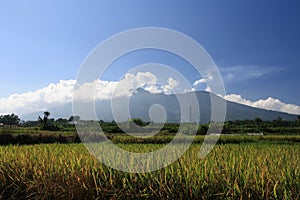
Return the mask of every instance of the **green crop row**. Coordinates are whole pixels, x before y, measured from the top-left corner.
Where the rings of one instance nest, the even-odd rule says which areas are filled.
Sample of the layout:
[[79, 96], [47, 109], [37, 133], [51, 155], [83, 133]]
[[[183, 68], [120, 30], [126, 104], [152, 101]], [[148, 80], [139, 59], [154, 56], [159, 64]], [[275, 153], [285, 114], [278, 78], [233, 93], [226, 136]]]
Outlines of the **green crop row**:
[[[300, 135], [277, 135], [257, 136], [235, 135], [222, 135], [220, 136], [194, 136], [196, 137], [188, 136], [184, 136], [185, 141], [191, 141], [195, 144], [202, 144], [205, 139], [205, 143], [212, 143], [217, 140], [217, 144], [225, 144], [232, 143], [230, 144], [251, 143], [259, 143], [257, 142], [264, 143], [300, 143]], [[173, 139], [176, 144], [176, 142], [181, 143], [182, 141], [181, 137], [169, 136], [171, 135], [164, 136], [142, 137], [135, 137], [127, 135], [116, 135], [112, 137], [112, 142], [116, 143], [131, 144], [137, 143], [144, 144], [165, 144], [171, 142]]]
[[33, 134], [14, 134], [0, 133], [0, 145], [18, 144], [21, 145], [30, 144], [63, 143], [78, 143], [82, 141], [86, 143], [95, 142], [101, 142], [110, 139], [113, 143], [134, 144], [138, 143], [143, 144], [165, 144], [170, 142], [173, 140], [174, 143], [192, 142], [195, 144], [202, 144], [205, 138], [205, 143], [215, 143], [216, 139], [218, 144], [225, 144], [232, 143], [230, 144], [249, 143], [275, 143], [279, 144], [292, 143], [300, 143], [300, 135], [274, 135], [258, 136], [236, 135], [221, 135], [220, 137], [216, 136], [192, 136], [182, 135], [178, 134], [175, 139], [175, 135], [157, 135], [150, 137], [142, 137], [141, 134], [140, 137], [135, 137], [123, 134], [108, 134], [105, 136], [100, 134], [90, 133], [81, 134], [80, 137], [76, 134], [70, 135], [66, 135], [53, 133]]

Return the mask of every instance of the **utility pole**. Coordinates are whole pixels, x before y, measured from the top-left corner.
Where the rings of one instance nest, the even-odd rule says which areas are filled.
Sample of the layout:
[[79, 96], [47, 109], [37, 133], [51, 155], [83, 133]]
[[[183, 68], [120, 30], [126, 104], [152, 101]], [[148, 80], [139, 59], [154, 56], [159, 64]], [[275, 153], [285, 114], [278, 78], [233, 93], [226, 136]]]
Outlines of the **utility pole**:
[[191, 124], [192, 122], [192, 107], [189, 107], [189, 120]]

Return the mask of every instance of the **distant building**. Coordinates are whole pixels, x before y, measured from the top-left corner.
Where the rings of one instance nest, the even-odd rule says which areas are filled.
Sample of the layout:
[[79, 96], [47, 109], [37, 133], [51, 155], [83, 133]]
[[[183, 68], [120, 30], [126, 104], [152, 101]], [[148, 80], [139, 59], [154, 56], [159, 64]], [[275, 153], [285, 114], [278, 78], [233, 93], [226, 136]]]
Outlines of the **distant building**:
[[263, 136], [264, 134], [260, 132], [261, 133], [247, 133], [248, 136]]
[[260, 132], [261, 133], [254, 133], [240, 134], [225, 134], [215, 133], [211, 133], [208, 135], [215, 136], [222, 136], [220, 135], [227, 136], [242, 136], [246, 135], [251, 136], [263, 136], [264, 134]]
[[67, 123], [71, 125], [76, 125], [83, 124], [83, 123], [76, 121], [71, 121]]
[[[222, 134], [218, 133], [211, 133], [208, 135], [215, 136], [220, 136]], [[224, 135], [223, 133], [222, 135]]]

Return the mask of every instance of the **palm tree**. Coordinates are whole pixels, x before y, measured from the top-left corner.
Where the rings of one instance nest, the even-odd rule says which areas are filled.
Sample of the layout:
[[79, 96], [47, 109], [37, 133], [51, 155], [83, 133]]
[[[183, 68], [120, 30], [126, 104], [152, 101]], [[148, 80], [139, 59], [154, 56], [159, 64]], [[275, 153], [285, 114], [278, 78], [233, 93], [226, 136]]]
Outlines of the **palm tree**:
[[45, 111], [44, 114], [43, 120], [40, 116], [38, 116], [38, 120], [42, 125], [42, 129], [45, 130], [47, 129], [48, 125], [48, 117], [50, 116], [50, 112], [49, 111]]
[[49, 115], [50, 117], [50, 112], [49, 111], [45, 111], [44, 114], [44, 120], [47, 124], [48, 120]]

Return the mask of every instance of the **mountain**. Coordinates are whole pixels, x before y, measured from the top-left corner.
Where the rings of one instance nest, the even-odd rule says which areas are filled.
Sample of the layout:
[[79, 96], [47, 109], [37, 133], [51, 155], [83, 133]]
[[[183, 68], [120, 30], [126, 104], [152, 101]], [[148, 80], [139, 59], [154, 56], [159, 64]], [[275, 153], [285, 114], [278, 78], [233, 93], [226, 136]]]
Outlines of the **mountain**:
[[[211, 109], [211, 101], [215, 102], [217, 105], [220, 104], [225, 103], [227, 108], [226, 115], [226, 120], [237, 120], [254, 119], [258, 117], [264, 120], [273, 120], [279, 117], [286, 120], [295, 120], [298, 116], [281, 112], [267, 110], [248, 106], [228, 101], [212, 93], [202, 91], [192, 92], [181, 94], [173, 94], [167, 95], [162, 93], [154, 94], [139, 88], [131, 97], [130, 99], [123, 97], [117, 98], [112, 101], [110, 100], [97, 100], [95, 103], [96, 113], [99, 120], [110, 121], [114, 120], [112, 112], [111, 105], [114, 105], [114, 112], [119, 119], [115, 121], [125, 121], [129, 118], [126, 114], [129, 110], [130, 118], [141, 118], [146, 121], [150, 121], [149, 110], [154, 120], [158, 118], [157, 122], [162, 121], [165, 117], [168, 122], [180, 122], [181, 116], [183, 121], [192, 121], [198, 118], [197, 113], [194, 107], [192, 100], [193, 95], [195, 95], [198, 101], [200, 114], [200, 123], [206, 123], [210, 121]], [[50, 109], [51, 117], [58, 118], [60, 117], [67, 118], [72, 115], [72, 105], [71, 103]], [[23, 120], [33, 120], [37, 119], [37, 116], [43, 114], [43, 112], [39, 112], [35, 113], [32, 113], [28, 115], [21, 116]], [[183, 109], [180, 106], [180, 102], [184, 102], [181, 105], [185, 105]], [[165, 110], [164, 112], [162, 106]]]
[[[295, 120], [298, 116], [281, 112], [267, 110], [248, 106], [228, 101], [212, 93], [201, 91], [196, 92], [192, 93], [178, 94], [177, 95], [173, 94], [169, 95], [161, 94], [152, 94], [144, 90], [140, 89], [132, 97], [130, 103], [130, 110], [132, 110], [132, 117], [139, 117], [145, 119], [149, 119], [148, 111], [153, 104], [160, 104], [166, 109], [168, 117], [167, 121], [172, 122], [180, 122], [180, 106], [177, 98], [181, 99], [184, 103], [190, 100], [193, 94], [195, 94], [197, 98], [199, 106], [200, 118], [200, 122], [205, 123], [210, 122], [211, 110], [211, 102], [215, 102], [215, 105], [220, 105], [225, 103], [227, 108], [226, 113], [226, 120], [237, 120], [254, 119], [258, 117], [264, 120], [273, 120], [279, 117], [286, 120]], [[183, 121], [189, 121], [191, 117], [193, 121], [193, 119], [198, 119], [194, 112], [188, 108], [183, 109]]]

